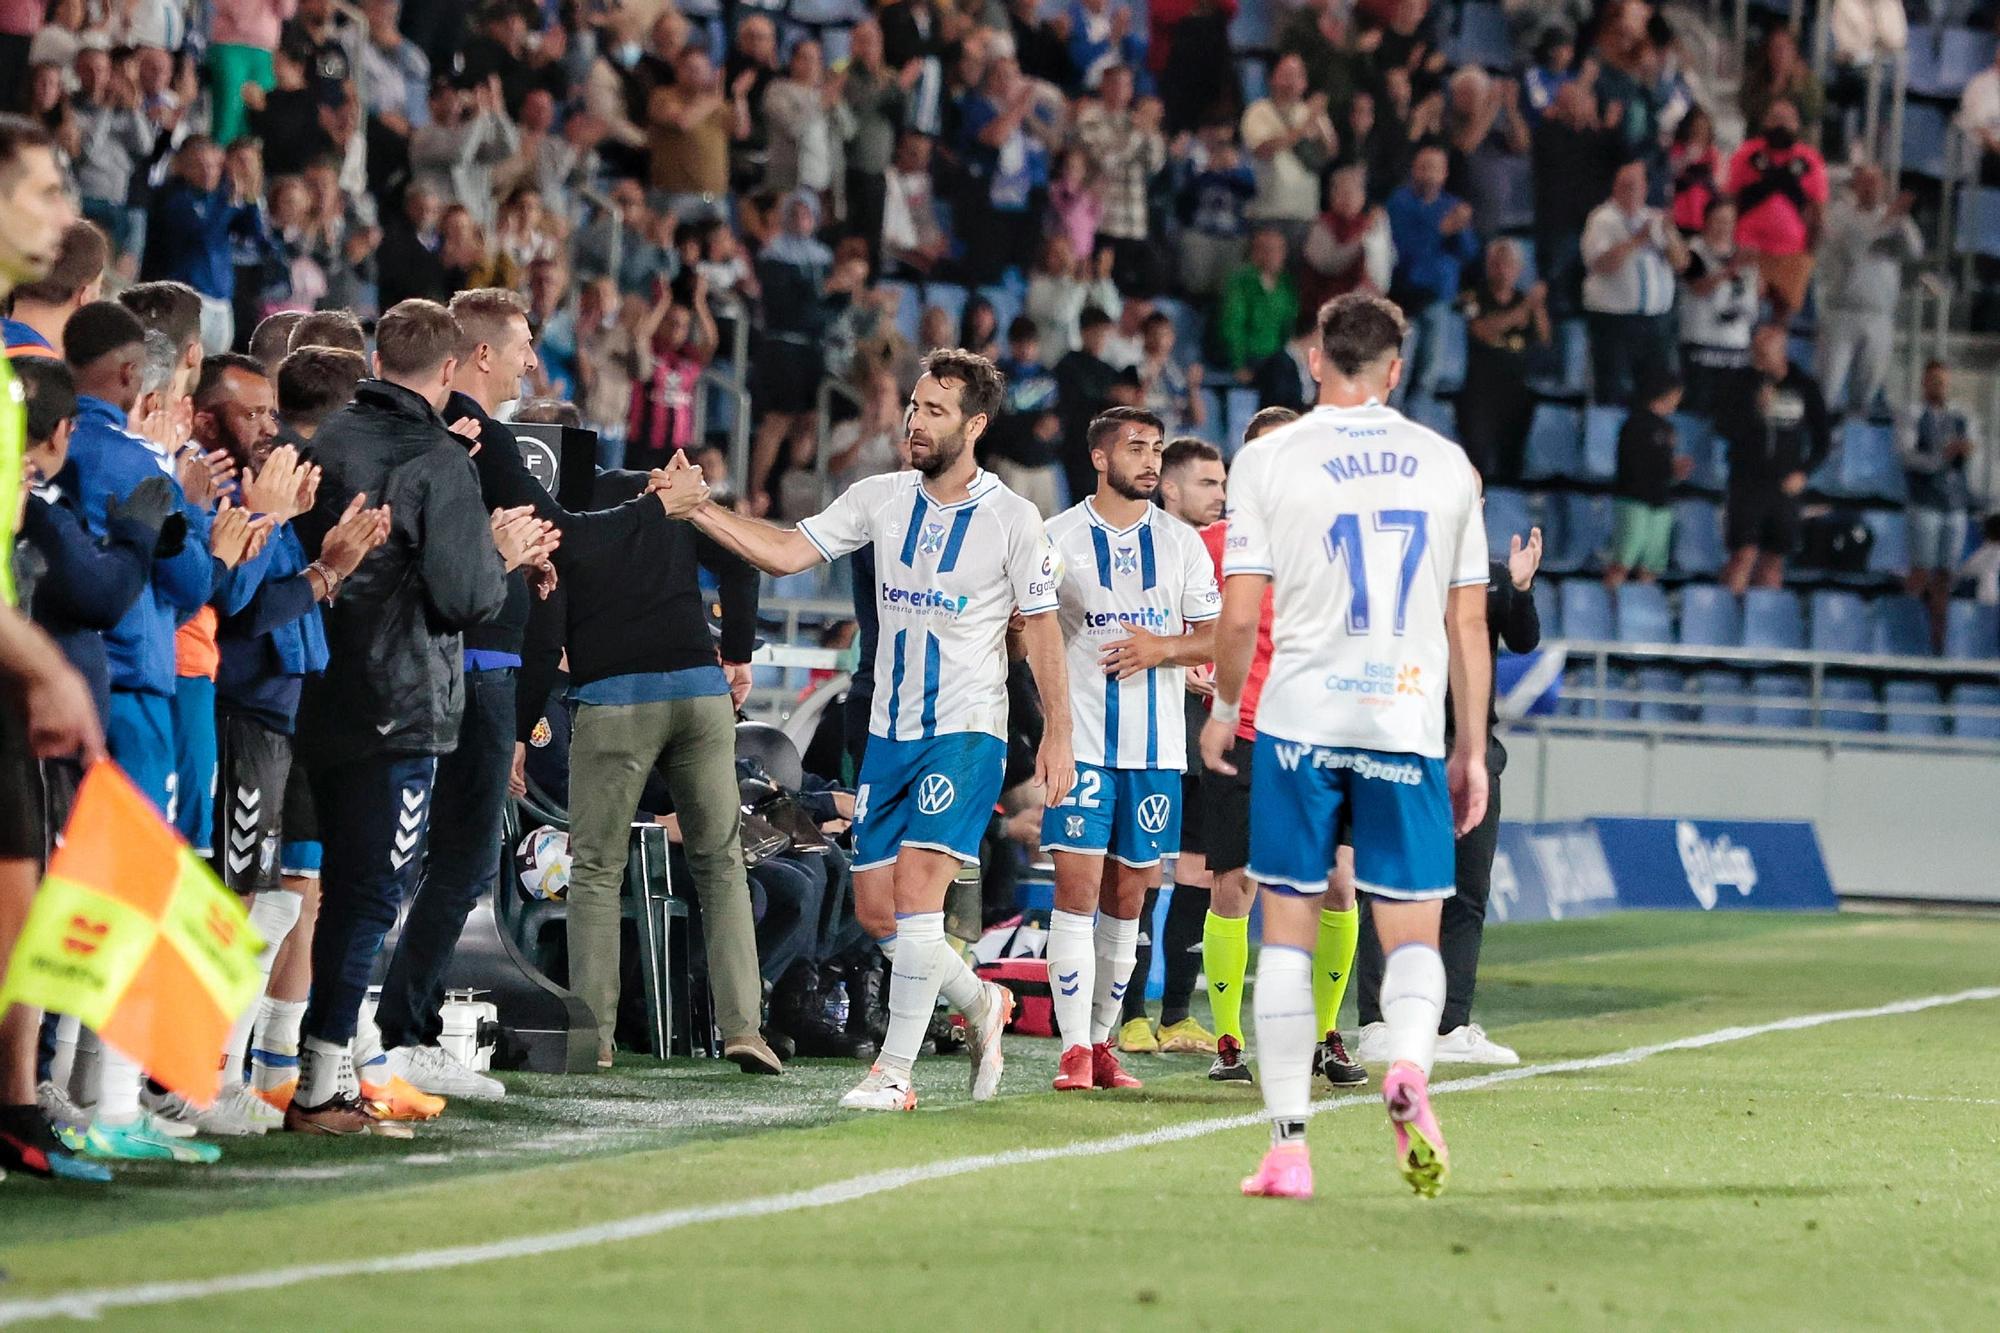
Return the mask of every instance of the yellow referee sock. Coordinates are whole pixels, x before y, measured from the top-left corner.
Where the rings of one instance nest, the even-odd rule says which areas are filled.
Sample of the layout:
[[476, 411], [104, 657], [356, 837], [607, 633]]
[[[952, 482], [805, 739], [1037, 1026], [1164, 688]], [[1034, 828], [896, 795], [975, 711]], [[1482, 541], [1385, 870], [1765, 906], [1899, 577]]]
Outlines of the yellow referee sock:
[[1244, 1040], [1242, 1021], [1242, 997], [1248, 962], [1248, 918], [1224, 918], [1211, 911], [1206, 914], [1203, 935], [1203, 964], [1216, 1034], [1231, 1037], [1241, 1046]]
[[1359, 918], [1358, 906], [1341, 911], [1323, 909], [1320, 916], [1313, 971], [1313, 993], [1320, 1037], [1334, 1030], [1348, 984], [1358, 943]]

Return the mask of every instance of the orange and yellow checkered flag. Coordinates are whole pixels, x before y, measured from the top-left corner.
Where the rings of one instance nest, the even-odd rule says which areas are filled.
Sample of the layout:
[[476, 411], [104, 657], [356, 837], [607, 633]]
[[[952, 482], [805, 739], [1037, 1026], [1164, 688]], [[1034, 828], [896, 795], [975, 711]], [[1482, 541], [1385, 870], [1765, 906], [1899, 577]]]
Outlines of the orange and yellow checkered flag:
[[110, 1045], [143, 1065], [155, 1080], [199, 1105], [208, 1105], [219, 1091], [219, 1057], [233, 1024], [263, 988], [257, 961], [263, 942], [251, 927], [243, 904], [181, 840], [119, 768], [102, 760], [85, 774], [61, 848], [51, 861], [0, 986], [0, 1007], [16, 1002], [75, 1016]]

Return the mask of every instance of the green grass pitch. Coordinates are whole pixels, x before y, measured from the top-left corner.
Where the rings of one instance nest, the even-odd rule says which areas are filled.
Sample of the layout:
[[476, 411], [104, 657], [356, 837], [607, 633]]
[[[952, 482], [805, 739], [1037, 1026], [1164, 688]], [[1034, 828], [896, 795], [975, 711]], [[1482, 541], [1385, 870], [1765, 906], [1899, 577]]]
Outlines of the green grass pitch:
[[[76, 1326], [36, 1316], [35, 1302], [86, 1291], [126, 1294], [97, 1312], [100, 1327], [196, 1329], [963, 1328], [1793, 1329], [2000, 1328], [2000, 1000], [1987, 999], [1662, 1053], [1625, 1065], [1540, 1075], [1437, 1099], [1455, 1161], [1450, 1189], [1432, 1203], [1411, 1196], [1394, 1173], [1380, 1107], [1373, 1100], [1323, 1111], [1311, 1125], [1319, 1195], [1309, 1204], [1241, 1199], [1236, 1188], [1267, 1142], [1258, 1123], [1090, 1155], [996, 1162], [927, 1179], [876, 1179], [865, 1198], [797, 1193], [902, 1168], [1099, 1141], [1261, 1111], [1254, 1088], [1207, 1083], [1203, 1058], [1132, 1057], [1141, 1093], [1048, 1093], [1054, 1043], [1013, 1040], [1002, 1097], [967, 1106], [963, 1058], [923, 1062], [915, 1115], [855, 1117], [830, 1106], [859, 1069], [804, 1061], [780, 1080], [752, 1080], [707, 1062], [637, 1063], [604, 1076], [512, 1077], [504, 1104], [456, 1106], [410, 1142], [301, 1140], [279, 1136], [227, 1144], [219, 1166], [127, 1168], [104, 1190], [10, 1179], [0, 1189], [0, 1326]], [[1635, 915], [1490, 931], [1478, 1012], [1533, 1067], [1723, 1030], [2000, 984], [2000, 918]], [[408, 1272], [336, 1273], [251, 1291], [224, 1280], [308, 1264], [337, 1264], [529, 1237], [506, 1257]], [[725, 1216], [681, 1215], [672, 1229], [556, 1250], [532, 1237], [708, 1205]], [[795, 1196], [749, 1216], [733, 1204]]]

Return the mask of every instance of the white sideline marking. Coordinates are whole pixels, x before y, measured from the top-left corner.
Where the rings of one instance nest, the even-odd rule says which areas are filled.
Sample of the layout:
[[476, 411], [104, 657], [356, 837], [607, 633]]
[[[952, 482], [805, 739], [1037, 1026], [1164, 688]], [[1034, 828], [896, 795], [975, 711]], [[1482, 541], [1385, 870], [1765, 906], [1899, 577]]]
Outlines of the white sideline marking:
[[[998, 1168], [1114, 1154], [1265, 1124], [1267, 1117], [1260, 1112], [1195, 1121], [1115, 1137], [951, 1159], [855, 1177], [782, 1194], [663, 1211], [544, 1234], [409, 1253], [296, 1266], [210, 1278], [148, 1283], [0, 1302], [0, 1326], [53, 1317], [92, 1319], [114, 1309], [156, 1306], [211, 1297], [277, 1289], [314, 1281], [440, 1270], [641, 1239], [706, 1222], [728, 1221], [834, 1206], [920, 1184]], [[1659, 1054], [1706, 1048], [1777, 1032], [1797, 1031], [1840, 1022], [1909, 1014], [1968, 1002], [2000, 999], [2000, 987], [1982, 987], [1861, 1008], [1801, 1015], [1759, 1024], [1739, 1026], [1586, 1058], [1510, 1068], [1435, 1084], [1436, 1092], [1469, 1092], [1548, 1075], [1598, 1070], [1633, 1064]], [[1356, 1094], [1315, 1102], [1316, 1112], [1378, 1102], [1374, 1094]]]

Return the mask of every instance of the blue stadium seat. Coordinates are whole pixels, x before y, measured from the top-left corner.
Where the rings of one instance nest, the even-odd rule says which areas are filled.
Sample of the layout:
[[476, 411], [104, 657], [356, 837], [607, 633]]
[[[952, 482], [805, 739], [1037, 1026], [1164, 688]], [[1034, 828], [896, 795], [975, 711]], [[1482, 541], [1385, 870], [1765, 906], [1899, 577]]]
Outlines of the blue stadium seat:
[[1945, 27], [1938, 33], [1937, 72], [1940, 87], [1938, 95], [1958, 97], [1971, 78], [1993, 63], [1995, 54], [1995, 37], [1990, 31], [1984, 32], [1969, 28]]
[[1531, 369], [1526, 381], [1534, 391], [1545, 396], [1579, 399], [1587, 394], [1590, 382], [1590, 359], [1587, 326], [1580, 317], [1560, 320], [1553, 329], [1553, 346], [1545, 352], [1531, 355]]
[[1527, 496], [1518, 490], [1509, 490], [1503, 486], [1494, 486], [1486, 495], [1486, 554], [1495, 560], [1505, 560], [1509, 539], [1518, 536], [1525, 541], [1534, 523], [1534, 513]]
[[1804, 648], [1804, 631], [1799, 600], [1796, 594], [1784, 589], [1752, 588], [1744, 596], [1744, 626], [1743, 647], [1792, 650]]
[[1255, 56], [1244, 56], [1237, 59], [1236, 66], [1244, 104], [1250, 106], [1268, 94], [1268, 64], [1265, 59]]
[[[1597, 691], [1600, 686], [1595, 663], [1570, 668], [1564, 675], [1562, 711], [1565, 715], [1613, 720], [1632, 720], [1637, 710], [1629, 700], [1615, 699], [1583, 698], [1585, 691]], [[1631, 686], [1630, 676], [1622, 670], [1609, 669], [1601, 686], [1607, 695], [1626, 692]]]
[[1687, 483], [1706, 490], [1721, 491], [1727, 483], [1726, 449], [1707, 417], [1685, 412], [1676, 414], [1670, 419], [1676, 431], [1679, 451], [1694, 460], [1695, 465]]
[[1591, 579], [1577, 578], [1563, 581], [1560, 586], [1560, 616], [1566, 638], [1580, 641], [1609, 642], [1615, 639], [1613, 616], [1609, 595], [1601, 582]]
[[1412, 387], [1428, 391], [1434, 395], [1454, 394], [1463, 385], [1467, 362], [1467, 325], [1463, 317], [1454, 311], [1445, 314], [1438, 324], [1439, 337], [1433, 347], [1431, 356], [1425, 368], [1425, 383]]
[[1810, 646], [1814, 651], [1844, 654], [1864, 654], [1870, 651], [1871, 630], [1867, 605], [1858, 594], [1846, 591], [1822, 590], [1812, 594], [1810, 605]]
[[1722, 669], [1708, 669], [1697, 673], [1689, 683], [1699, 721], [1709, 725], [1747, 726], [1752, 722], [1752, 710], [1747, 703], [1731, 701], [1731, 696], [1741, 696], [1746, 692], [1745, 679], [1741, 673]]
[[1893, 426], [1851, 417], [1840, 430], [1833, 459], [1838, 468], [1839, 494], [1902, 501], [1907, 497], [1905, 476], [1897, 459]]
[[[1681, 696], [1683, 688], [1681, 672], [1669, 667], [1645, 667], [1634, 672], [1629, 682], [1636, 690], [1652, 696]], [[1646, 699], [1636, 704], [1635, 713], [1639, 720], [1649, 722], [1679, 722], [1689, 720], [1694, 710], [1688, 705], [1664, 697]]]
[[1232, 454], [1241, 444], [1251, 419], [1259, 409], [1260, 403], [1256, 390], [1251, 388], [1232, 387], [1228, 390], [1225, 402], [1224, 420], [1226, 444], [1225, 451]]
[[1545, 578], [1538, 578], [1531, 586], [1531, 595], [1536, 606], [1541, 636], [1544, 641], [1560, 637], [1562, 626], [1559, 593], [1555, 581]]
[[1713, 501], [1697, 497], [1674, 502], [1675, 522], [1672, 545], [1672, 564], [1678, 572], [1689, 575], [1712, 576], [1720, 572], [1727, 560], [1721, 506]]
[[1954, 599], [1949, 605], [1945, 638], [1945, 656], [1956, 659], [1991, 660], [2000, 657], [2000, 607], [1984, 606], [1966, 599]]
[[1545, 566], [1557, 572], [1574, 572], [1595, 567], [1609, 550], [1614, 534], [1613, 506], [1609, 495], [1572, 492], [1551, 497], [1561, 517], [1554, 527], [1554, 544], [1545, 532]]
[[1931, 655], [1931, 634], [1927, 611], [1917, 599], [1903, 594], [1896, 594], [1878, 598], [1871, 608], [1874, 622], [1869, 649], [1878, 654], [1921, 657]]
[[1751, 723], [1756, 726], [1779, 728], [1803, 728], [1811, 723], [1811, 710], [1806, 701], [1809, 692], [1806, 679], [1792, 674], [1766, 672], [1752, 677], [1750, 692], [1756, 701], [1751, 710]]
[[918, 341], [922, 311], [924, 304], [921, 288], [917, 284], [892, 280], [886, 280], [877, 284], [882, 290], [896, 292], [898, 299], [895, 320], [898, 332], [913, 346]]
[[1408, 418], [1449, 438], [1454, 437], [1456, 422], [1454, 405], [1449, 401], [1430, 394], [1413, 392], [1405, 400], [1403, 411]]
[[1536, 405], [1525, 449], [1523, 476], [1532, 480], [1579, 477], [1582, 470], [1582, 414], [1577, 408], [1545, 402]]
[[1725, 588], [1712, 584], [1690, 584], [1683, 588], [1679, 622], [1679, 641], [1683, 646], [1728, 647], [1740, 646], [1743, 638], [1742, 613], [1737, 598]]
[[967, 289], [956, 284], [936, 282], [925, 283], [923, 290], [925, 306], [942, 308], [951, 321], [955, 337], [970, 295]]
[[[1192, 363], [1203, 355], [1205, 333], [1202, 313], [1186, 302], [1171, 297], [1161, 297], [1154, 300], [1155, 311], [1168, 315], [1174, 326], [1176, 338], [1175, 350], [1177, 358], [1185, 364]], [[991, 295], [992, 288], [982, 288], [983, 293]], [[1015, 309], [1019, 310], [1020, 302], [1016, 298]]]
[[[1534, 221], [1534, 184], [1531, 157], [1507, 155], [1493, 159], [1489, 167], [1497, 173], [1499, 202], [1487, 224], [1496, 232], [1505, 233], [1532, 228]], [[1518, 241], [1523, 250], [1524, 271], [1521, 283], [1529, 287], [1536, 281], [1531, 243], [1524, 238]]]
[[1913, 711], [1920, 709], [1936, 709], [1940, 703], [1939, 687], [1927, 680], [1891, 680], [1885, 683], [1883, 693], [1884, 703], [1889, 706], [1885, 729], [1889, 734], [1905, 736], [1941, 736], [1944, 731], [1944, 719], [1940, 713]]
[[1868, 708], [1841, 708], [1833, 705], [1840, 703], [1873, 705], [1876, 701], [1875, 689], [1867, 678], [1850, 675], [1833, 675], [1826, 678], [1823, 685], [1823, 702], [1820, 724], [1827, 729], [1849, 732], [1874, 732], [1882, 730], [1882, 715]]
[[1595, 404], [1585, 408], [1582, 462], [1582, 476], [1590, 480], [1609, 481], [1617, 475], [1618, 434], [1629, 414], [1626, 409]]
[[1656, 584], [1627, 583], [1618, 592], [1616, 612], [1616, 638], [1623, 643], [1653, 645], [1671, 645], [1675, 642], [1671, 614], [1664, 591]]
[[2000, 188], [1968, 186], [1962, 193], [1957, 225], [1956, 246], [1960, 251], [1985, 256], [2000, 256]]
[[830, 69], [846, 63], [851, 57], [852, 27], [835, 25], [824, 28], [820, 34], [825, 62]]
[[[1954, 711], [1952, 719], [1952, 734], [1959, 737], [2000, 740], [2000, 686], [1980, 684], [1962, 684], [1951, 689], [1950, 701]], [[1975, 707], [1994, 710], [1986, 716], [1970, 716], [1959, 710]]]
[[[982, 286], [978, 289], [978, 294], [989, 302], [995, 313], [997, 324], [1004, 343], [1009, 324], [1022, 313], [1022, 300], [1020, 295], [1009, 287], [995, 284]], [[1187, 352], [1185, 345], [1177, 339], [1176, 352], [1184, 356], [1199, 355], [1198, 344], [1193, 353]], [[1155, 302], [1157, 308], [1164, 309], [1169, 303], [1164, 299]]]
[[1468, 3], [1463, 8], [1455, 31], [1447, 36], [1443, 44], [1447, 59], [1454, 66], [1475, 64], [1499, 72], [1511, 71], [1517, 63], [1506, 14], [1499, 4]]
[[1941, 180], [1951, 173], [1948, 152], [1949, 116], [1941, 106], [1911, 100], [1905, 106], [1902, 166], [1905, 171], [1935, 180]]
[[1910, 569], [1909, 533], [1907, 517], [1903, 509], [1866, 511], [1860, 516], [1874, 538], [1866, 567], [1870, 574], [1901, 579]]
[[1279, 0], [1244, 0], [1229, 28], [1230, 46], [1237, 51], [1267, 51], [1274, 47], [1278, 20]]

